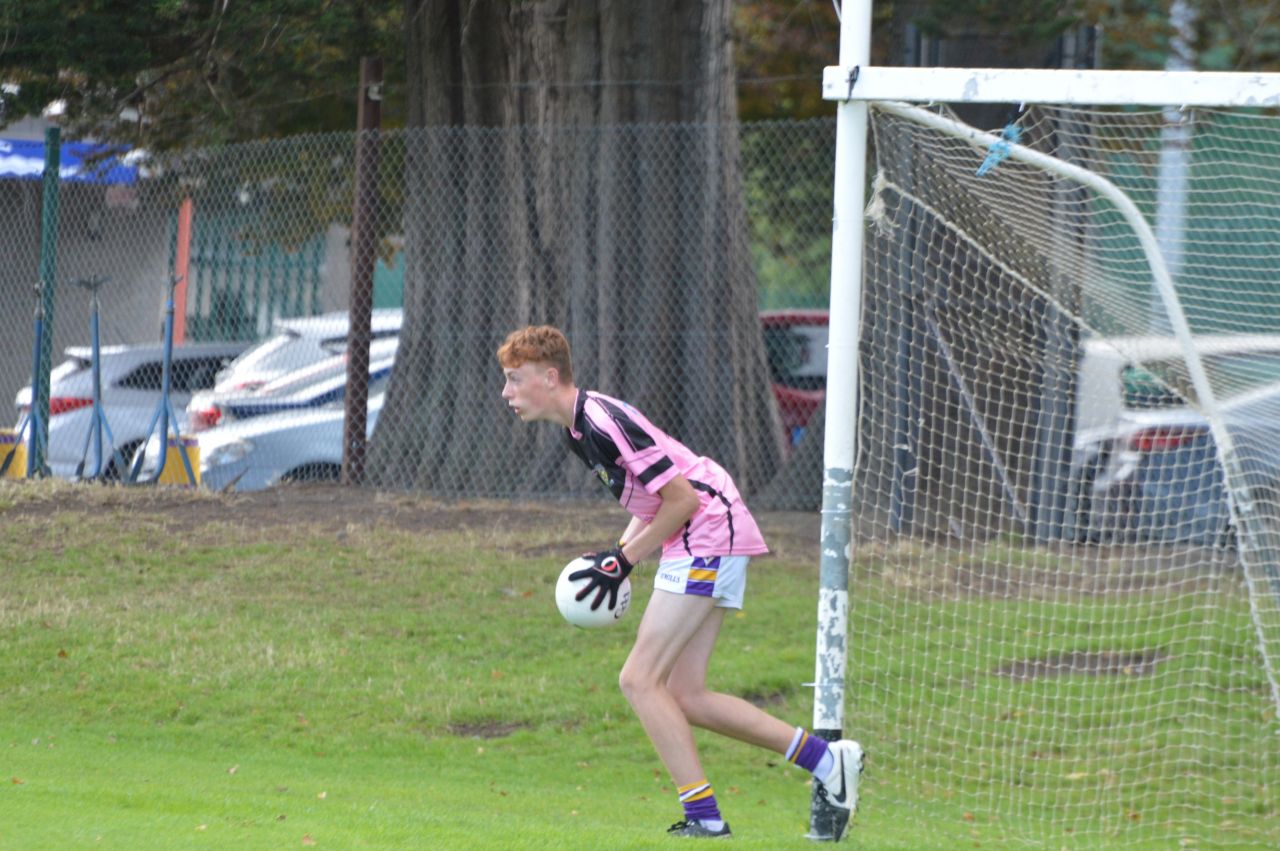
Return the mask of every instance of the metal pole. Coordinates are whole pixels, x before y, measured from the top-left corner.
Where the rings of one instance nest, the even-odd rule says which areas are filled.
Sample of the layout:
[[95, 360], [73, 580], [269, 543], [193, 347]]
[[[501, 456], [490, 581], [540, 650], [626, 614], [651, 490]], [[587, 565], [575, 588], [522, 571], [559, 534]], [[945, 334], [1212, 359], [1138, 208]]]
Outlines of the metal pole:
[[[1171, 276], [1175, 281], [1182, 275], [1185, 255], [1184, 245], [1189, 201], [1188, 191], [1193, 143], [1193, 114], [1177, 106], [1165, 105], [1162, 111], [1163, 121], [1157, 174], [1155, 218], [1155, 234]], [[1198, 53], [1194, 44], [1197, 12], [1187, 0], [1173, 0], [1169, 9], [1169, 24], [1172, 31], [1165, 67], [1168, 71], [1193, 71]], [[1150, 294], [1149, 329], [1152, 334], [1170, 335], [1172, 330], [1160, 293], [1153, 287]]]
[[90, 292], [91, 362], [92, 411], [76, 473], [77, 480], [84, 478], [89, 449], [92, 445], [94, 452], [94, 465], [88, 478], [95, 479], [101, 475], [104, 461], [102, 435], [105, 419], [102, 409], [100, 363], [100, 354], [99, 289], [106, 279], [96, 277], [88, 279], [83, 279], [73, 282]]
[[[47, 474], [44, 461], [47, 442], [47, 429], [43, 425], [46, 415], [42, 415], [36, 399], [39, 391], [44, 333], [43, 301], [38, 291], [34, 322], [33, 369], [31, 406], [28, 417], [28, 444], [26, 474], [28, 479]], [[47, 415], [48, 407], [47, 400], [44, 409]]]
[[[829, 345], [826, 400], [819, 601], [818, 599], [813, 733], [831, 742], [842, 738], [847, 656], [848, 586], [852, 541], [853, 472], [858, 431], [857, 402], [863, 248], [868, 112], [867, 103], [847, 99], [856, 84], [857, 68], [869, 65], [872, 0], [844, 0], [841, 17], [840, 64], [854, 69], [847, 80], [848, 93], [837, 109]], [[809, 839], [839, 841], [847, 825], [848, 811], [834, 809], [818, 796], [816, 786], [811, 806]]]
[[50, 395], [50, 374], [52, 362], [56, 262], [59, 213], [60, 167], [60, 128], [56, 127], [46, 129], [41, 222], [41, 249], [39, 265], [42, 337], [38, 353], [38, 365], [34, 377], [32, 407], [33, 414], [32, 425], [36, 432], [31, 442], [33, 453], [29, 458], [29, 470], [42, 471], [46, 468]]
[[363, 481], [367, 436], [367, 409], [374, 265], [376, 258], [378, 199], [379, 140], [382, 62], [379, 57], [366, 57], [361, 59], [356, 166], [356, 181], [352, 231], [352, 274], [347, 352], [347, 382], [345, 402], [342, 482], [357, 485]]

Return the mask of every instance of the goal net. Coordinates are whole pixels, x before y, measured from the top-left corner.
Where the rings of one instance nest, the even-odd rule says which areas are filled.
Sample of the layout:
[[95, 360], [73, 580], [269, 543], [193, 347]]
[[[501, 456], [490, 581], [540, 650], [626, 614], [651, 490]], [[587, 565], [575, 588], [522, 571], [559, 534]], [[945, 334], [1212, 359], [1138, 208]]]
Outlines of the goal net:
[[[871, 103], [876, 168], [869, 197], [863, 282], [855, 536], [850, 579], [848, 733], [868, 740], [875, 768], [867, 783], [867, 807], [930, 819], [940, 847], [1020, 841], [1054, 847], [1275, 847], [1280, 844], [1280, 692], [1280, 548], [1280, 118], [1273, 112], [1027, 107], [981, 137], [944, 111]], [[1043, 155], [1036, 163], [1019, 157], [1015, 143]], [[1159, 291], [1160, 264], [1173, 289]]]

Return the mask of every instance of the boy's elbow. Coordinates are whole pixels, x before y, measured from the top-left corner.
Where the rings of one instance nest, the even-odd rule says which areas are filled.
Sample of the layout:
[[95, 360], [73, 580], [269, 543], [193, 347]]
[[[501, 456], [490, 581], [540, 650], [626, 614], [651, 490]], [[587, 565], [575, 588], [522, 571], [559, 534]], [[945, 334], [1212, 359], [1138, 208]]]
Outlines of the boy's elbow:
[[680, 517], [680, 524], [685, 523], [696, 513], [700, 506], [700, 501], [697, 493], [687, 479], [678, 476], [660, 490], [659, 494], [663, 500], [664, 504], [670, 504], [675, 513]]
[[697, 494], [690, 486], [686, 491], [681, 494], [681, 507], [685, 522], [692, 518], [700, 506], [700, 502]]

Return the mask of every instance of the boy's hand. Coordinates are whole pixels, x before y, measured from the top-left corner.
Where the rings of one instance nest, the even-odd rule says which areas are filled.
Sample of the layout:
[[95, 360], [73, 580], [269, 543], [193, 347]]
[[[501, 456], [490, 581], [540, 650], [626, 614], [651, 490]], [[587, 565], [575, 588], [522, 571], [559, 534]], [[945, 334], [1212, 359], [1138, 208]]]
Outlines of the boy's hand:
[[622, 583], [633, 569], [633, 566], [622, 553], [621, 546], [597, 553], [591, 553], [584, 556], [592, 559], [593, 563], [591, 567], [571, 573], [568, 580], [575, 581], [584, 578], [591, 578], [590, 582], [574, 596], [576, 600], [581, 601], [593, 591], [598, 592], [590, 607], [593, 611], [599, 608], [606, 595], [609, 597], [609, 608], [613, 609], [617, 602], [618, 591]]

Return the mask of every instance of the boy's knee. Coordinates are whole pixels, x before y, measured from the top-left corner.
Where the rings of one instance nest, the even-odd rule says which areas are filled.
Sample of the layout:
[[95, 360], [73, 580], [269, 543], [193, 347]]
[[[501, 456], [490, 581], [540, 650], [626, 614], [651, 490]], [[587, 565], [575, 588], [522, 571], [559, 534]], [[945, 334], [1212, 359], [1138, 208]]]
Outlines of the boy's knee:
[[630, 700], [642, 695], [653, 686], [656, 681], [653, 677], [646, 675], [641, 668], [628, 662], [620, 671], [618, 680], [620, 689], [625, 696]]

